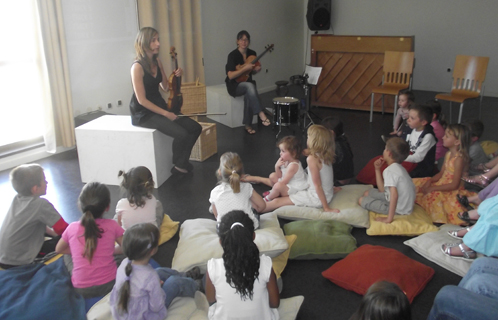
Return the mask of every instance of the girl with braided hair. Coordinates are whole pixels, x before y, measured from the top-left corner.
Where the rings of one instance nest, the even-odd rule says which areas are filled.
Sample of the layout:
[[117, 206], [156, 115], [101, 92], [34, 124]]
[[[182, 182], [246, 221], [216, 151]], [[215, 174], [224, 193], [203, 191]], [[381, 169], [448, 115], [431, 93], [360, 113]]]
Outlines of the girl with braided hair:
[[251, 219], [256, 229], [259, 227], [259, 213], [263, 211], [266, 207], [265, 201], [253, 188], [250, 183], [241, 181], [241, 178], [244, 174], [243, 162], [237, 153], [227, 152], [220, 157], [220, 166], [217, 172], [219, 183], [211, 192], [209, 200], [211, 204], [210, 210], [217, 219], [219, 225], [223, 216], [227, 213], [234, 210], [240, 210], [246, 213]]
[[56, 247], [56, 252], [70, 255], [65, 257], [66, 264], [72, 273], [71, 278], [74, 288], [85, 298], [104, 296], [111, 291], [115, 281], [117, 267], [114, 258], [113, 253], [121, 253], [121, 247], [115, 247], [115, 242], [121, 245], [124, 231], [114, 220], [103, 218], [104, 213], [109, 210], [110, 198], [110, 191], [105, 185], [98, 182], [91, 182], [84, 186], [79, 196], [78, 205], [83, 214], [81, 220], [70, 224], [62, 235]]
[[231, 211], [223, 216], [218, 231], [220, 242], [224, 252], [221, 259], [211, 259], [207, 265], [205, 293], [209, 303], [213, 305], [209, 309], [209, 319], [230, 319], [234, 318], [248, 320], [255, 319], [278, 319], [278, 312], [275, 308], [279, 307], [280, 299], [275, 274], [272, 268], [272, 259], [264, 254], [260, 256], [258, 248], [254, 242], [255, 236], [253, 221], [242, 211]]
[[[123, 240], [123, 251], [127, 257], [122, 262], [117, 271], [116, 282], [112, 290], [110, 301], [113, 318], [118, 320], [131, 319], [165, 319], [167, 315], [167, 309], [175, 297], [194, 297], [195, 293], [199, 288], [199, 284], [192, 278], [193, 272], [182, 273], [169, 268], [162, 268], [153, 269], [149, 262], [151, 258], [158, 250], [159, 230], [155, 225], [148, 223], [139, 223], [126, 230]], [[201, 276], [197, 267], [197, 279]]]

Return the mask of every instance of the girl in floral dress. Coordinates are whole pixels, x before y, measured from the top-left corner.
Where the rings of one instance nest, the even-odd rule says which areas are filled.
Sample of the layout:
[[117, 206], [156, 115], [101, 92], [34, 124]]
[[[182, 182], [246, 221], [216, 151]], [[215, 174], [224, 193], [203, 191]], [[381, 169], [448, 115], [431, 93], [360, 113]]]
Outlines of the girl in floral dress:
[[466, 223], [457, 217], [458, 213], [462, 210], [461, 206], [457, 200], [456, 195], [461, 194], [470, 196], [475, 194], [464, 189], [461, 178], [468, 169], [470, 161], [468, 152], [470, 144], [470, 133], [467, 127], [459, 124], [451, 124], [447, 128], [443, 137], [443, 143], [445, 147], [449, 149], [444, 158], [444, 163], [440, 172], [431, 178], [417, 178], [413, 179], [417, 191], [416, 202], [424, 208], [431, 217], [433, 222], [440, 223], [449, 223], [458, 225]]

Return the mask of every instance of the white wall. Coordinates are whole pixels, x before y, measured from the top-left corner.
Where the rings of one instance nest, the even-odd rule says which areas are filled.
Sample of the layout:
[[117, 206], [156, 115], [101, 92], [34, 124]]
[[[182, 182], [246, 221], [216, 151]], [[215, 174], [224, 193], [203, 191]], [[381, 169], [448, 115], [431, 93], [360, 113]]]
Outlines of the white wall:
[[[223, 84], [226, 76], [225, 67], [228, 53], [236, 48], [236, 35], [241, 30], [247, 30], [251, 36], [251, 42], [250, 47], [258, 53], [262, 52], [267, 44], [274, 44], [274, 51], [265, 55], [261, 60], [263, 70], [254, 77], [258, 84], [259, 91], [264, 92], [275, 88], [275, 81], [282, 80], [288, 80], [290, 76], [303, 73], [304, 67], [304, 28], [305, 20], [303, 8], [303, 0], [255, 0], [251, 1], [233, 0], [202, 0], [202, 11], [203, 49], [206, 85]], [[268, 73], [264, 72], [268, 68]]]
[[[99, 106], [106, 112], [117, 114], [129, 114], [129, 103], [132, 93], [132, 88], [130, 74], [130, 68], [135, 56], [134, 45], [134, 40], [138, 30], [138, 24], [135, 0], [64, 0], [62, 4], [68, 54], [74, 116], [91, 111], [97, 110]], [[118, 100], [122, 100], [122, 107], [117, 105]], [[108, 103], [112, 103], [112, 108], [107, 108]]]
[[493, 0], [466, 1], [462, 0], [348, 0], [332, 0], [332, 29], [327, 32], [339, 35], [384, 35], [388, 36], [415, 35], [415, 50], [414, 89], [433, 91], [448, 91], [451, 87], [451, 72], [447, 73], [447, 68], [453, 68], [456, 54], [490, 57], [485, 84], [485, 96], [498, 96], [498, 44], [496, 33], [498, 26], [498, 2]]

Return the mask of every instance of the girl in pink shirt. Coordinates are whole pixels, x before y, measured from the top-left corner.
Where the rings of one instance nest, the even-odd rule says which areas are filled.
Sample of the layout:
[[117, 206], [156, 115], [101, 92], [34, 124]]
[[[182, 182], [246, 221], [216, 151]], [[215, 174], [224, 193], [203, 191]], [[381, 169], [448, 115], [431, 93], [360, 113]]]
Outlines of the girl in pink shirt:
[[114, 253], [121, 253], [121, 247], [115, 248], [115, 242], [121, 245], [124, 231], [113, 219], [103, 219], [104, 212], [108, 211], [110, 202], [110, 191], [104, 184], [93, 182], [84, 186], [79, 196], [78, 205], [83, 213], [81, 220], [70, 224], [62, 235], [56, 247], [56, 252], [70, 255], [72, 259], [72, 272], [71, 279], [74, 287], [85, 299], [95, 297], [103, 296], [111, 291], [115, 281], [117, 267], [114, 261]]
[[445, 133], [446, 123], [444, 119], [444, 114], [442, 114], [442, 110], [441, 105], [438, 101], [434, 100], [429, 100], [426, 104], [432, 108], [433, 114], [433, 119], [430, 125], [433, 127], [434, 133], [437, 139], [436, 148], [436, 162], [441, 159], [441, 161], [445, 160], [443, 158], [448, 150], [443, 144], [443, 137]]

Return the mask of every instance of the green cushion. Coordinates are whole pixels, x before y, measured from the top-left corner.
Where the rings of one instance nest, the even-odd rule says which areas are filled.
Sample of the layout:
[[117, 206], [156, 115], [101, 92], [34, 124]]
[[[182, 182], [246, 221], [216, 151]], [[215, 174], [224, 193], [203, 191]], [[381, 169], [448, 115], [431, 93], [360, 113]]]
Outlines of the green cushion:
[[351, 226], [342, 222], [331, 220], [306, 220], [291, 222], [284, 225], [284, 230], [287, 235], [293, 234], [297, 235], [297, 239], [291, 249], [289, 259], [307, 260], [316, 259], [323, 259], [323, 260], [343, 258], [356, 249], [356, 240], [351, 234]]

